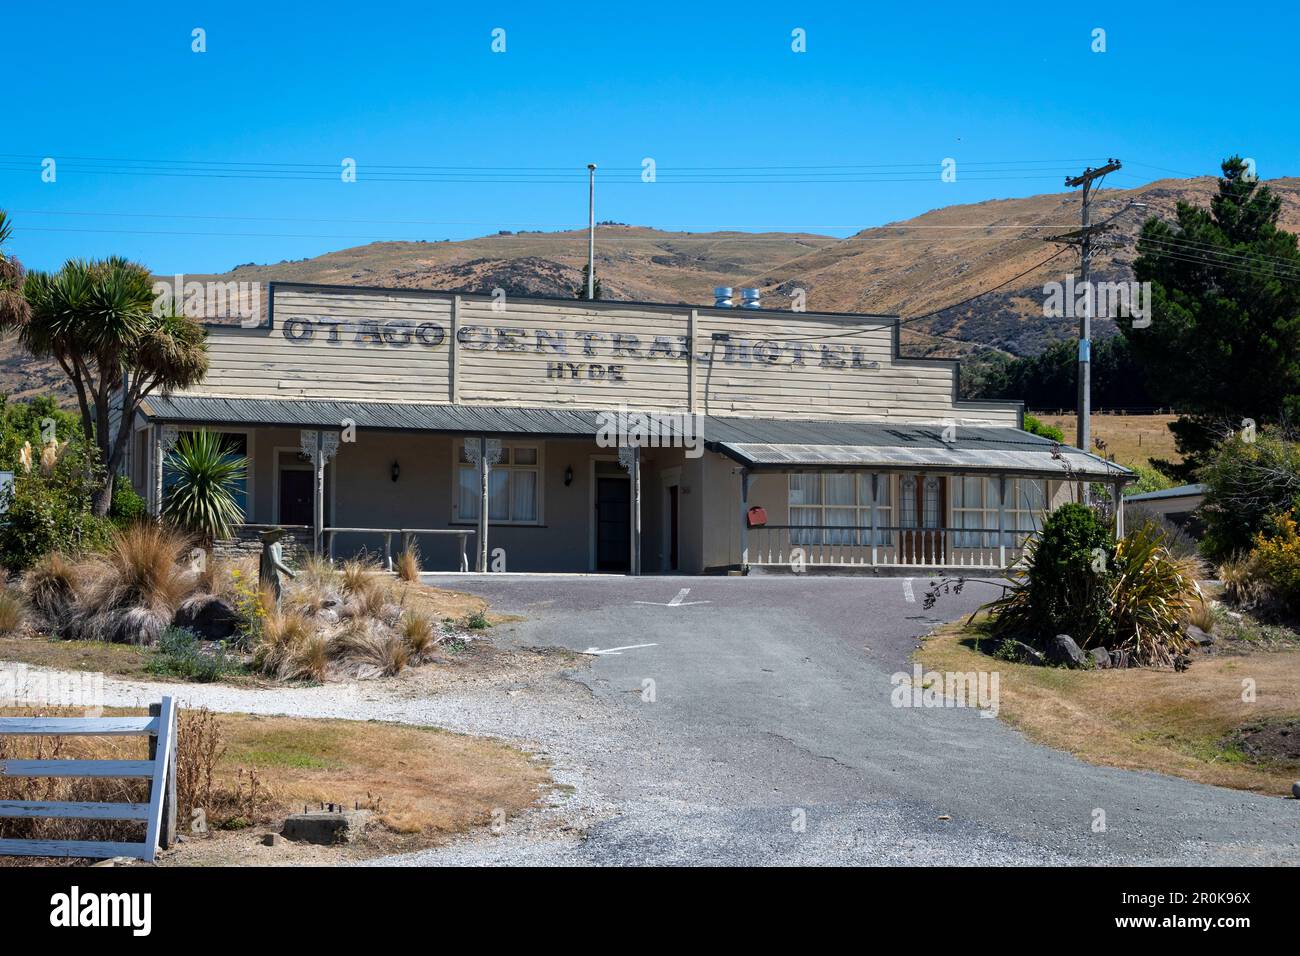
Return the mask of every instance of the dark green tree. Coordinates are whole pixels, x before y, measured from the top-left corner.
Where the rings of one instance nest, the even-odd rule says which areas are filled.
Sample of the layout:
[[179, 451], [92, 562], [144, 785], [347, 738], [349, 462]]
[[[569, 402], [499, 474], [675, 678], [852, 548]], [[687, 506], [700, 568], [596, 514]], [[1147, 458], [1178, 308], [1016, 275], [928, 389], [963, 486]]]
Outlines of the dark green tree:
[[[588, 266], [584, 264], [582, 270], [582, 282], [574, 289], [574, 297], [577, 299], [587, 299], [587, 291]], [[603, 290], [601, 280], [598, 275], [593, 283], [594, 299], [599, 300], [603, 299]]]
[[1256, 180], [1246, 162], [1235, 156], [1223, 162], [1217, 192], [1207, 209], [1179, 202], [1174, 223], [1148, 218], [1141, 231], [1134, 271], [1138, 281], [1151, 282], [1152, 308], [1150, 326], [1134, 329], [1132, 319], [1121, 318], [1118, 323], [1133, 352], [1146, 371], [1149, 388], [1161, 403], [1171, 404], [1184, 413], [1171, 427], [1185, 464], [1161, 469], [1189, 479], [1205, 464], [1214, 445], [1248, 419], [1258, 423], [1300, 419], [1300, 252], [1295, 235], [1278, 228], [1281, 197]]

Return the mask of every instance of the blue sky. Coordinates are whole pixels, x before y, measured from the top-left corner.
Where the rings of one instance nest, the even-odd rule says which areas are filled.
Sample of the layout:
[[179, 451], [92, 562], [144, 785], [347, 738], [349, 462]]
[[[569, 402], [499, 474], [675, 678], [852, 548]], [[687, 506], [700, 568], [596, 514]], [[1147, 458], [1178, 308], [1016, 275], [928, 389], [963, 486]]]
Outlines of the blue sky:
[[[1211, 172], [1232, 151], [1253, 157], [1262, 178], [1300, 175], [1290, 43], [1300, 20], [1295, 4], [1103, 4], [1088, 6], [933, 4], [593, 4], [342, 4], [221, 3], [14, 4], [4, 13], [5, 117], [0, 154], [0, 203], [16, 223], [12, 250], [31, 268], [56, 268], [65, 258], [126, 254], [160, 273], [220, 271], [245, 262], [278, 262], [382, 239], [456, 239], [507, 229], [580, 226], [586, 219], [585, 163], [600, 164], [597, 218], [669, 228], [806, 230], [841, 235], [953, 203], [1060, 190], [1064, 173], [1115, 155], [1127, 163], [1106, 185], [1130, 186], [1168, 175]], [[344, 157], [357, 160], [357, 183], [343, 183], [337, 172]], [[957, 160], [957, 182], [940, 181], [940, 162]], [[658, 182], [638, 179], [646, 156], [657, 163]], [[55, 158], [57, 181], [41, 182], [41, 160]], [[206, 30], [207, 53], [191, 52], [193, 29]], [[807, 53], [791, 51], [793, 29], [806, 30]], [[1106, 53], [1091, 52], [1093, 28], [1105, 29]], [[490, 50], [495, 28], [505, 29], [505, 53]]]

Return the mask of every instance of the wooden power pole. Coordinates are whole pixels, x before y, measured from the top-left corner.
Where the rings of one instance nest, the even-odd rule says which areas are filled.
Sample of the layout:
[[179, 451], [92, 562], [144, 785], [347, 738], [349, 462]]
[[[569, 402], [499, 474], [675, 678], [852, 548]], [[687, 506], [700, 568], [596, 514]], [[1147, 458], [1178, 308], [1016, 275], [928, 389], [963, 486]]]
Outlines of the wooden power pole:
[[1049, 241], [1079, 246], [1081, 260], [1080, 277], [1085, 296], [1085, 305], [1079, 316], [1078, 374], [1076, 443], [1081, 450], [1088, 452], [1091, 443], [1090, 428], [1091, 396], [1090, 391], [1091, 321], [1095, 300], [1090, 284], [1090, 261], [1093, 237], [1114, 227], [1108, 222], [1093, 225], [1089, 216], [1094, 181], [1122, 168], [1121, 161], [1112, 158], [1101, 168], [1088, 167], [1081, 175], [1066, 178], [1065, 185], [1070, 188], [1082, 187], [1081, 229], [1059, 236], [1048, 237]]

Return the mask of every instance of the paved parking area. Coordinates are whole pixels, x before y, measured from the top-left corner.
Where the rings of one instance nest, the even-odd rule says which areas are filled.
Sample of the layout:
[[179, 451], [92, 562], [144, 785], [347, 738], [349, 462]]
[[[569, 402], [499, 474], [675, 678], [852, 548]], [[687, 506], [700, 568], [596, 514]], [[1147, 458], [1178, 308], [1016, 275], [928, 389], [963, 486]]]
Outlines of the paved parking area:
[[[581, 768], [583, 800], [603, 807], [581, 839], [570, 831], [527, 828], [398, 861], [414, 864], [447, 863], [1145, 863], [1234, 864], [1300, 862], [1300, 807], [1293, 801], [1260, 797], [1150, 774], [1089, 766], [1061, 753], [1033, 745], [1002, 723], [969, 709], [906, 709], [890, 706], [891, 674], [906, 669], [919, 634], [968, 612], [998, 591], [973, 584], [928, 612], [921, 607], [927, 579], [770, 576], [739, 578], [493, 576], [429, 575], [429, 582], [481, 594], [498, 610], [526, 615], [524, 622], [499, 629], [494, 639], [507, 643], [624, 650], [599, 656], [573, 676], [592, 696], [578, 717], [566, 710], [566, 731], [552, 758]], [[1106, 811], [1106, 832], [1093, 832], [1096, 809]]]

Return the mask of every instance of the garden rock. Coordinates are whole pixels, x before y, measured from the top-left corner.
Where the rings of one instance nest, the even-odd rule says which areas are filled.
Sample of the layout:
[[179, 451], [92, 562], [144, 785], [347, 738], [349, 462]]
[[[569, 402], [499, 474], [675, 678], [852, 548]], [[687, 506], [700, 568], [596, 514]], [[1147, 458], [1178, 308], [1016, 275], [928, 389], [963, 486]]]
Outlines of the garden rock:
[[1292, 784], [1292, 788], [1291, 788], [1293, 796], [1300, 801], [1300, 781], [1297, 781]]
[[223, 598], [213, 595], [201, 595], [192, 598], [183, 603], [175, 615], [174, 623], [191, 631], [202, 639], [209, 640], [224, 640], [232, 636], [237, 628], [239, 617], [233, 606]]
[[1095, 663], [1096, 667], [1103, 669], [1109, 669], [1111, 666], [1111, 657], [1110, 652], [1106, 649], [1101, 647], [1097, 647], [1091, 649], [1088, 653]]
[[1087, 657], [1070, 635], [1064, 634], [1058, 634], [1048, 643], [1048, 657], [1054, 663], [1076, 668], [1087, 666]]
[[1216, 637], [1193, 624], [1186, 627], [1186, 637], [1193, 643], [1201, 647], [1207, 647], [1213, 645], [1216, 641]]

